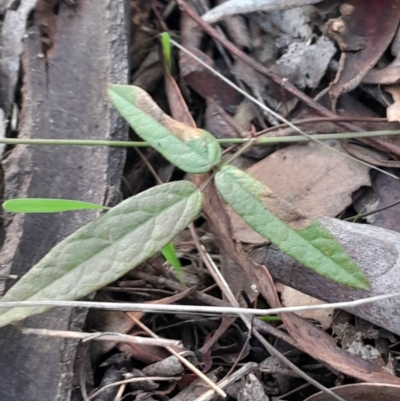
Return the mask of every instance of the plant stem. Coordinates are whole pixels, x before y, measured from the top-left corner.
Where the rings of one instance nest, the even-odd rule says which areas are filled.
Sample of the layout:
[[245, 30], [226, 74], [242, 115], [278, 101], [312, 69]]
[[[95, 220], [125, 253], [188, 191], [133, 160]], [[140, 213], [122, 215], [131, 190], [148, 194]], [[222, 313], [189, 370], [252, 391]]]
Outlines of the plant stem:
[[[0, 144], [13, 145], [38, 145], [61, 146], [97, 146], [120, 147], [145, 147], [149, 146], [147, 142], [141, 141], [118, 141], [96, 140], [62, 139], [30, 139], [8, 138], [1, 138]], [[305, 137], [301, 135], [294, 135], [294, 136], [259, 138], [234, 138], [216, 139], [221, 144], [242, 144], [250, 141], [254, 141], [254, 145], [268, 145], [285, 143], [306, 142], [310, 141], [310, 137]], [[309, 136], [320, 140], [341, 139], [353, 139], [370, 137], [389, 136], [400, 135], [400, 130], [386, 130], [382, 131], [360, 132], [351, 132], [327, 134], [321, 134], [311, 135]]]

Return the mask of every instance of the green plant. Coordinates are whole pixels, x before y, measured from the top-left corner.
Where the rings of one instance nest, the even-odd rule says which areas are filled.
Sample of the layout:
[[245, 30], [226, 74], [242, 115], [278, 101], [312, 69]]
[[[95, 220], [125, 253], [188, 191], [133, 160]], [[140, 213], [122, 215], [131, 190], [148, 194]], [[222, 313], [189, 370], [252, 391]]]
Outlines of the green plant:
[[[316, 219], [300, 213], [279, 199], [259, 181], [235, 167], [221, 164], [221, 147], [211, 134], [201, 129], [189, 127], [164, 114], [147, 93], [135, 86], [110, 85], [109, 94], [113, 104], [138, 134], [172, 163], [188, 173], [197, 174], [213, 172], [216, 187], [224, 200], [252, 227], [284, 252], [316, 272], [339, 283], [362, 289], [369, 289], [369, 283], [361, 271], [330, 232]], [[114, 281], [168, 245], [172, 239], [200, 214], [203, 198], [202, 191], [189, 181], [180, 181], [157, 186], [124, 201], [97, 219], [78, 230], [57, 245], [7, 292], [2, 301], [41, 300], [72, 300], [80, 298]], [[65, 211], [84, 208], [86, 203], [61, 200], [27, 200], [8, 200], [4, 205], [6, 210], [17, 212]], [[44, 311], [49, 308], [24, 307], [10, 309], [0, 315], [0, 326]], [[289, 206], [292, 211], [289, 222], [283, 211]], [[86, 204], [88, 208], [105, 208], [98, 205]]]

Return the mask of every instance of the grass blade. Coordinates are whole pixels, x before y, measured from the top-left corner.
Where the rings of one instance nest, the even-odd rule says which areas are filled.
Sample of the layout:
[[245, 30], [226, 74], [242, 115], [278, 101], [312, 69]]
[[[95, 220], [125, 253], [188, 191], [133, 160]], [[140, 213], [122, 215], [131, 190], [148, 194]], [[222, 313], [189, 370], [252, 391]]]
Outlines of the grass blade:
[[19, 198], [17, 199], [11, 199], [4, 202], [2, 206], [7, 212], [18, 213], [51, 213], [71, 211], [90, 209], [101, 210], [105, 210], [109, 209], [108, 207], [92, 203], [80, 201], [62, 199], [40, 198]]

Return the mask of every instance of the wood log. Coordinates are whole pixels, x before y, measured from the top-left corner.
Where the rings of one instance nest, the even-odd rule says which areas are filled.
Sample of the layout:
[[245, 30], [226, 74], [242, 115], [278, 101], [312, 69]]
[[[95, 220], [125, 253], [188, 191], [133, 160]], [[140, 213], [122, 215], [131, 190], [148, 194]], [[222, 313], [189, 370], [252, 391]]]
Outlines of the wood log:
[[[38, 138], [118, 140], [127, 139], [129, 129], [108, 102], [107, 83], [127, 83], [128, 73], [127, 17], [129, 10], [126, 0], [79, 0], [72, 6], [60, 1], [53, 47], [44, 58], [39, 31], [36, 26], [29, 28], [25, 36], [22, 60], [23, 70], [23, 98], [19, 138]], [[120, 180], [126, 151], [114, 148], [58, 146], [20, 146], [14, 148], [4, 160], [3, 167], [5, 174], [5, 198], [40, 197], [75, 199], [111, 205], [118, 203]], [[70, 399], [74, 361], [77, 349], [77, 341], [23, 336], [17, 327], [10, 326], [0, 329], [0, 399], [10, 401], [28, 400], [33, 401], [65, 401]], [[55, 245], [71, 233], [98, 216], [98, 211], [80, 211], [67, 213], [6, 216], [5, 239], [0, 255], [0, 275], [14, 274], [20, 277], [44, 256]], [[71, 330], [81, 330], [86, 311], [55, 309], [47, 313], [30, 318], [22, 323], [25, 327]]]

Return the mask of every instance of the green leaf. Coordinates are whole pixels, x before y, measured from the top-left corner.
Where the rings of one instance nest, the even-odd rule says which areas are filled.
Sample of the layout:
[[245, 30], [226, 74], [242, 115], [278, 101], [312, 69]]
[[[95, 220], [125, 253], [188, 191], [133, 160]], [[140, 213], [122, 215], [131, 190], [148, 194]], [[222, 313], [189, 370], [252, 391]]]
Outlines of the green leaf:
[[171, 45], [170, 36], [168, 32], [163, 32], [161, 35], [161, 40], [163, 53], [167, 64], [168, 69], [171, 74], [172, 71], [172, 66], [171, 49]]
[[189, 173], [205, 173], [221, 161], [221, 146], [211, 134], [204, 130], [191, 127], [173, 119], [163, 112], [145, 91], [135, 86], [109, 85], [109, 96], [116, 108], [140, 137], [146, 141], [174, 165]]
[[[363, 273], [332, 234], [315, 218], [305, 217], [291, 205], [279, 198], [260, 182], [242, 171], [232, 166], [225, 166], [216, 174], [216, 183], [218, 190], [226, 202], [256, 231], [269, 240], [283, 252], [299, 262], [323, 276], [336, 282], [361, 289], [369, 289], [369, 283]], [[287, 225], [283, 220], [287, 214], [290, 218]], [[279, 218], [274, 214], [278, 214]]]
[[4, 202], [2, 206], [7, 212], [18, 213], [50, 213], [70, 211], [90, 209], [100, 210], [109, 209], [108, 207], [99, 205], [98, 204], [80, 201], [60, 199], [32, 198], [22, 198], [20, 199], [11, 199]]
[[[193, 183], [186, 181], [181, 181], [158, 186], [126, 200], [96, 220], [81, 228], [57, 245], [7, 292], [1, 301], [46, 300], [73, 300], [81, 298], [114, 281], [162, 249], [200, 213], [203, 196]], [[45, 311], [47, 307], [24, 307], [22, 308], [13, 308], [0, 315], [0, 327], [5, 325]]]
[[171, 242], [161, 250], [164, 257], [171, 265], [174, 269], [177, 275], [180, 282], [184, 285], [184, 278], [181, 264], [178, 258], [177, 257], [173, 243]]

